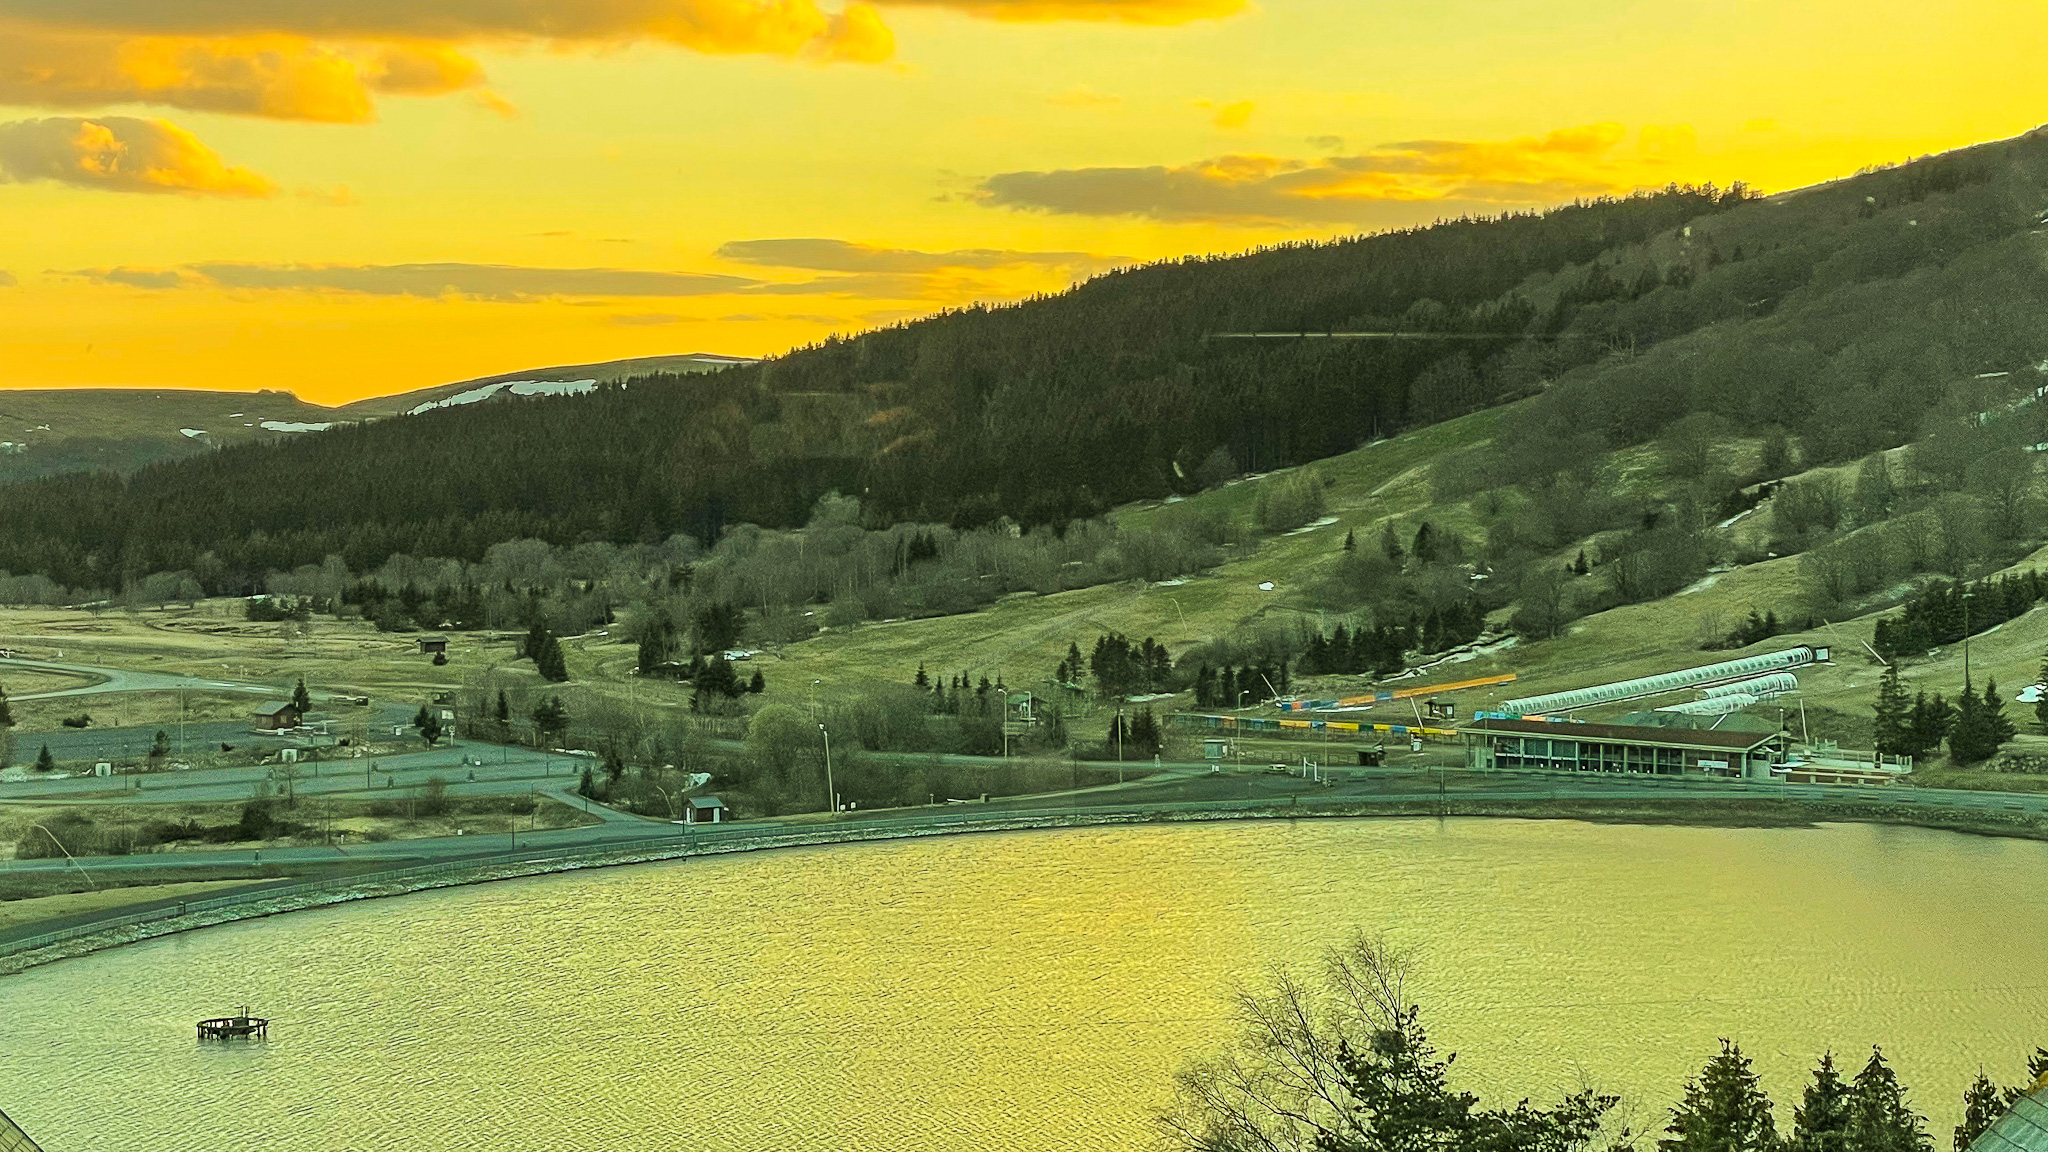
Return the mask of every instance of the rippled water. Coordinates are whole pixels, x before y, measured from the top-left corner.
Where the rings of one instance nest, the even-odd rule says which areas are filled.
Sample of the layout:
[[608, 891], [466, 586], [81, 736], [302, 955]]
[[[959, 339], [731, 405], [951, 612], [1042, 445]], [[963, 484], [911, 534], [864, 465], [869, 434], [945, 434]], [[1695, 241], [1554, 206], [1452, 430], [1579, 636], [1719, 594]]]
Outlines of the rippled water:
[[[0, 1104], [52, 1152], [337, 1152], [345, 1150], [1138, 1149], [1152, 1146], [1147, 1120], [1183, 1059], [1212, 1051], [1227, 1030], [1221, 996], [1275, 962], [1302, 961], [1358, 925], [1419, 948], [1426, 1019], [1476, 1089], [1548, 1096], [1589, 1081], [1622, 1093], [1651, 1121], [1724, 1035], [1753, 1053], [1786, 1118], [1803, 1069], [1828, 1045], [1854, 1065], [1878, 1041], [1940, 1126], [1980, 1062], [2010, 1081], [2048, 1025], [2048, 845], [1906, 829], [1716, 830], [1513, 821], [1353, 820], [1022, 833], [803, 850], [571, 874], [366, 902], [165, 938], [0, 979]], [[246, 1002], [276, 1023], [263, 1046], [196, 1046], [191, 1024]]]

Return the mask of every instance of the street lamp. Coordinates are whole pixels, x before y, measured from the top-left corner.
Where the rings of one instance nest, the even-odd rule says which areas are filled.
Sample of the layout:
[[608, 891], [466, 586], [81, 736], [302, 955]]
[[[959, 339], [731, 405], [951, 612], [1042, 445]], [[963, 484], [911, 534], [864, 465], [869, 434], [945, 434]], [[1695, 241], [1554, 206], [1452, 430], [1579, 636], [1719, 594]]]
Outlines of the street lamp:
[[836, 816], [838, 809], [836, 793], [832, 780], [830, 753], [829, 733], [823, 723], [819, 723], [818, 728], [824, 740], [825, 764], [827, 774], [828, 790], [831, 811]]

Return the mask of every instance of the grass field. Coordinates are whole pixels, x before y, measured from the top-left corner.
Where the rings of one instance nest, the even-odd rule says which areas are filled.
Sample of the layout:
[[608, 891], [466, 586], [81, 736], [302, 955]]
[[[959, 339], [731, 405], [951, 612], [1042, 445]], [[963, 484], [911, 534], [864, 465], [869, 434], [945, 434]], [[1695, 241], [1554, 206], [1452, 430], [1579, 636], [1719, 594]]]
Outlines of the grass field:
[[[741, 670], [764, 672], [768, 702], [817, 703], [877, 681], [908, 684], [921, 664], [936, 678], [964, 672], [1021, 689], [1042, 690], [1071, 642], [1086, 651], [1104, 631], [1157, 639], [1173, 651], [1268, 624], [1330, 628], [1318, 590], [1338, 560], [1346, 532], [1375, 547], [1382, 524], [1397, 520], [1405, 534], [1424, 518], [1478, 535], [1465, 500], [1437, 501], [1428, 472], [1436, 459], [1488, 443], [1506, 409], [1465, 416], [1307, 466], [1326, 483], [1329, 522], [1279, 536], [1248, 536], [1213, 569], [1163, 583], [1127, 582], [1049, 595], [1017, 594], [975, 612], [948, 617], [868, 623], [766, 651]], [[561, 692], [575, 716], [602, 698], [659, 716], [687, 707], [687, 686], [633, 678], [636, 650], [619, 635], [594, 634], [565, 640], [570, 685], [545, 686], [508, 637], [456, 633], [444, 668], [417, 654], [413, 636], [377, 633], [369, 624], [321, 618], [306, 626], [249, 623], [238, 600], [138, 612], [31, 609], [0, 611], [0, 643], [33, 657], [267, 683], [282, 697], [301, 674], [316, 691], [337, 690], [410, 705], [447, 690], [507, 688], [524, 701], [538, 691]], [[1870, 704], [1880, 667], [1866, 648], [1878, 612], [1806, 631], [1795, 630], [1746, 650], [1704, 651], [1701, 644], [1730, 630], [1753, 609], [1776, 611], [1782, 622], [1804, 620], [1798, 558], [1788, 556], [1715, 573], [1675, 596], [1586, 616], [1555, 640], [1516, 644], [1490, 655], [1433, 668], [1405, 682], [1426, 685], [1512, 671], [1514, 684], [1456, 695], [1462, 715], [1515, 698], [1683, 668], [1801, 644], [1831, 646], [1834, 664], [1799, 671], [1802, 691], [1781, 701], [1796, 732], [1867, 747]], [[79, 710], [90, 710], [98, 725], [174, 723], [182, 706], [188, 719], [240, 719], [253, 698], [192, 693], [100, 697], [15, 705], [22, 740]], [[2048, 613], [2037, 610], [1971, 641], [1970, 675], [1995, 678], [2007, 694], [2032, 681], [2048, 646]], [[1126, 507], [1115, 514], [1121, 524], [1142, 527], [1192, 509], [1249, 523], [1259, 484], [1285, 479], [1283, 474], [1244, 480], [1179, 501]], [[1906, 670], [1910, 685], [1953, 696], [1963, 683], [1962, 651], [1955, 648], [1915, 662]], [[1296, 686], [1317, 695], [1351, 694], [1367, 686], [1361, 677], [1325, 677]], [[1589, 710], [1586, 718], [1605, 719], [1668, 699]], [[1619, 465], [1645, 484], [1653, 462], [1645, 456]], [[2048, 565], [2047, 548], [2015, 567]], [[1367, 716], [1382, 722], [1409, 722], [1406, 713]], [[1184, 697], [1154, 705], [1162, 711], [1189, 705]], [[18, 678], [2, 682], [16, 695], [27, 693]], [[1085, 704], [1069, 714], [1090, 724]], [[330, 709], [346, 726], [349, 709]]]

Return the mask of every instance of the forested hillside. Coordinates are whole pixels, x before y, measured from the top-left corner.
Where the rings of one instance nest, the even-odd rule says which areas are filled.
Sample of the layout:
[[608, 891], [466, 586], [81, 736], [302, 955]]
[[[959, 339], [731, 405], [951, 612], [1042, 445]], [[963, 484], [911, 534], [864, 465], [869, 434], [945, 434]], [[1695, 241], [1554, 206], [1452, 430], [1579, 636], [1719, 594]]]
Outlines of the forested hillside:
[[[1843, 461], [1921, 436], [1929, 413], [2012, 405], [1995, 376], [2048, 356], [2040, 315], [2048, 293], [2038, 243], [2048, 139], [2028, 137], [1880, 171], [1778, 199], [1687, 187], [1547, 212], [1126, 270], [1023, 305], [962, 310], [706, 376], [651, 377], [586, 398], [526, 399], [356, 427], [152, 467], [131, 478], [69, 476], [0, 489], [0, 570], [39, 574], [70, 588], [115, 590], [150, 573], [190, 572], [208, 592], [257, 589], [267, 573], [338, 557], [360, 573], [396, 554], [478, 560], [498, 541], [652, 543], [682, 532], [710, 543], [731, 524], [802, 525], [828, 491], [858, 494], [862, 523], [1060, 526], [1133, 499], [1192, 492], [1240, 473], [1327, 458], [1375, 437], [1533, 395], [1486, 452], [1441, 471], [1442, 485], [1527, 494], [1515, 528], [1533, 548], [1609, 528], [1631, 501], [1599, 470], [1608, 450], [1657, 437], [1774, 430], [1808, 460]], [[1689, 498], [1712, 509], [1728, 499], [1735, 469], [1703, 470]], [[1215, 339], [1244, 331], [1399, 333], [1395, 339]]]

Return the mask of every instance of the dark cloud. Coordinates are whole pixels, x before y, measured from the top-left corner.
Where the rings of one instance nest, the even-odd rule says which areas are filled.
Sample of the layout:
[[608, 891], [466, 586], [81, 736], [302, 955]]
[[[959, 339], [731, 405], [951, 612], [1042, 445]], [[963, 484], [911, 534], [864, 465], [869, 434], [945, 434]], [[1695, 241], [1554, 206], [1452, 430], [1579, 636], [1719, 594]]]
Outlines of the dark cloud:
[[62, 274], [93, 280], [98, 282], [151, 289], [167, 289], [180, 287], [185, 279], [177, 270], [157, 270], [117, 267], [110, 269], [84, 270]]
[[871, 246], [836, 239], [814, 238], [787, 238], [728, 242], [716, 254], [728, 260], [760, 266], [851, 273], [925, 273], [952, 270], [986, 270], [1032, 266], [1060, 268], [1094, 268], [1105, 265], [1104, 258], [1081, 252], [1040, 252], [990, 249], [971, 249], [937, 252]]
[[1623, 191], [1636, 184], [1610, 154], [1624, 135], [1619, 125], [1603, 124], [1559, 130], [1542, 137], [1499, 142], [1422, 140], [1381, 145], [1363, 153], [1310, 159], [1244, 155], [1226, 156], [1179, 167], [1094, 168], [1003, 173], [985, 179], [973, 193], [976, 200], [990, 206], [1089, 216], [1136, 216], [1191, 222], [1367, 224], [1385, 220], [1390, 206], [1424, 204], [1482, 210], [1553, 203], [1574, 197]]
[[257, 197], [273, 195], [276, 189], [269, 181], [246, 169], [231, 167], [187, 130], [163, 120], [112, 116], [91, 118], [59, 117], [0, 123], [0, 182], [50, 181], [109, 191]]

